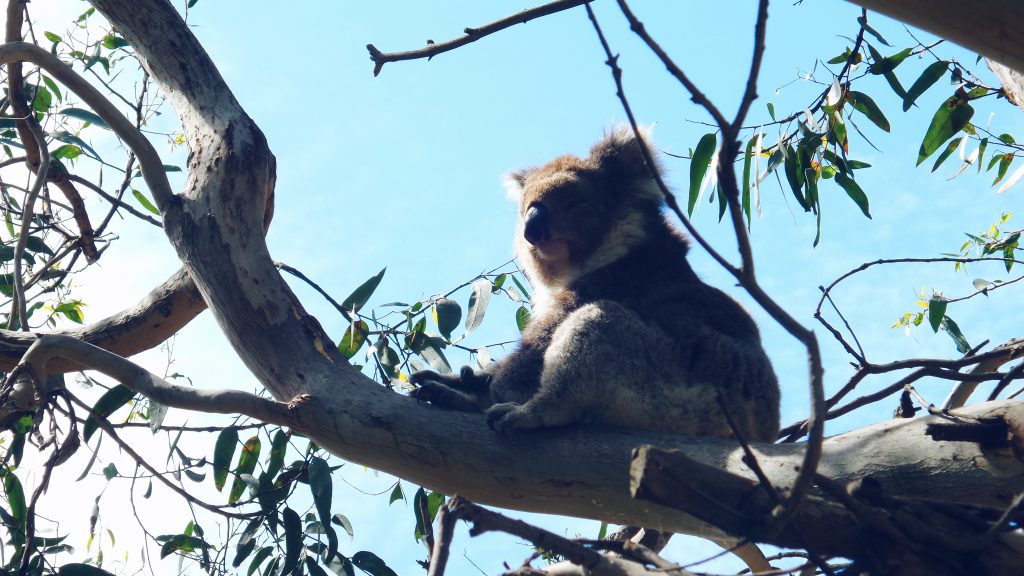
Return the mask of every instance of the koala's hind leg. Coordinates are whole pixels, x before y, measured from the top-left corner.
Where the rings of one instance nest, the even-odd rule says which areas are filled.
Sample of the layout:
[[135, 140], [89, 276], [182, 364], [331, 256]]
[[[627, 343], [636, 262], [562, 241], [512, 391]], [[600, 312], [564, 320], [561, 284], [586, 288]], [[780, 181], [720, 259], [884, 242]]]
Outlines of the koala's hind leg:
[[410, 382], [418, 386], [410, 395], [418, 400], [425, 401], [438, 406], [462, 411], [479, 412], [491, 404], [489, 387], [491, 376], [485, 372], [477, 373], [470, 367], [464, 366], [458, 376], [452, 375], [445, 375], [429, 370], [420, 371], [410, 376]]
[[598, 301], [575, 310], [558, 326], [544, 355], [539, 390], [524, 403], [505, 403], [493, 405], [487, 412], [488, 423], [501, 434], [512, 429], [552, 427], [592, 421], [614, 425], [637, 426], [637, 422], [652, 421], [660, 416], [656, 407], [659, 391], [667, 385], [665, 374], [671, 374], [672, 346], [668, 336], [645, 322], [632, 311], [612, 301]]

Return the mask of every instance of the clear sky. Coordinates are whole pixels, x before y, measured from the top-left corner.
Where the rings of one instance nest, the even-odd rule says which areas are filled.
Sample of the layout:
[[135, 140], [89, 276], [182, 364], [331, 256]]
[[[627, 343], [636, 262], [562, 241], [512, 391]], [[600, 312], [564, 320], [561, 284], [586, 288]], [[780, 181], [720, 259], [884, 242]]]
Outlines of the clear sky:
[[[531, 5], [526, 3], [313, 1], [292, 5], [202, 0], [190, 11], [189, 22], [245, 108], [265, 132], [278, 161], [276, 216], [268, 240], [273, 257], [301, 269], [340, 299], [385, 265], [388, 272], [369, 305], [411, 300], [443, 292], [510, 258], [514, 212], [501, 187], [502, 173], [568, 152], [583, 154], [605, 129], [625, 121], [604, 56], [582, 8], [513, 28], [433, 59], [388, 64], [376, 79], [364, 45], [371, 42], [384, 52], [405, 50], [457, 37], [465, 26], [478, 26]], [[954, 157], [936, 173], [914, 166], [920, 141], [933, 112], [951, 92], [942, 81], [906, 114], [884, 81], [873, 76], [857, 87], [880, 102], [894, 128], [886, 135], [861, 116], [853, 119], [878, 150], [853, 133], [850, 156], [874, 165], [856, 176], [872, 202], [870, 221], [834, 183], [822, 183], [822, 243], [813, 249], [814, 222], [771, 177], [762, 186], [764, 215], [751, 226], [759, 276], [766, 289], [793, 315], [810, 326], [820, 286], [863, 262], [884, 257], [934, 256], [957, 250], [968, 232], [982, 232], [1005, 211], [1018, 212], [1024, 184], [1001, 196], [973, 171], [947, 182], [959, 163]], [[749, 65], [756, 2], [686, 2], [636, 3], [635, 10], [652, 34], [728, 116], [736, 109]], [[820, 0], [796, 5], [778, 1], [771, 6], [765, 63], [750, 123], [769, 122], [766, 102], [785, 115], [806, 107], [833, 77], [815, 59], [830, 59], [851, 44], [859, 9], [845, 2]], [[957, 355], [949, 338], [923, 328], [907, 333], [889, 328], [901, 313], [915, 309], [915, 293], [933, 288], [953, 297], [970, 293], [974, 277], [1007, 278], [1000, 268], [972, 266], [968, 276], [943, 265], [878, 268], [851, 279], [834, 295], [873, 360]], [[624, 71], [625, 88], [640, 122], [655, 124], [654, 138], [660, 150], [684, 156], [708, 130], [707, 117], [628, 29], [613, 1], [593, 5]], [[179, 266], [161, 231], [128, 224], [119, 243], [79, 283], [92, 321], [132, 303]], [[357, 535], [341, 551], [375, 550], [400, 574], [416, 574], [424, 550], [412, 542], [412, 508], [345, 489], [335, 496], [335, 509], [352, 519]], [[690, 259], [701, 277], [738, 297], [755, 316], [783, 387], [783, 425], [807, 414], [804, 350], [770, 321], [699, 248]], [[199, 387], [256, 387], [207, 314], [185, 329], [175, 343], [173, 370], [187, 374]], [[996, 344], [1015, 336], [1022, 321], [1010, 289], [949, 307], [973, 345], [989, 337]], [[472, 542], [464, 533], [456, 542], [451, 573], [498, 572], [503, 561], [515, 566], [530, 550], [509, 537], [489, 535]], [[975, 122], [1001, 132], [1024, 136], [1024, 115], [1002, 102], [978, 106]], [[473, 338], [476, 344], [509, 340], [517, 335], [511, 306], [498, 306]], [[704, 205], [693, 221], [711, 242], [735, 261], [731, 227], [717, 223], [717, 207]], [[836, 390], [850, 374], [849, 357], [819, 328], [826, 361], [827, 393]], [[370, 493], [386, 489], [392, 480], [350, 464], [339, 471], [345, 482]], [[311, 291], [295, 286], [304, 303], [338, 339], [345, 322]], [[900, 24], [872, 14], [871, 24], [897, 47], [878, 46], [887, 55], [913, 42]], [[895, 401], [828, 425], [829, 434], [888, 418]], [[29, 6], [58, 31], [84, 9], [81, 2], [66, 0], [52, 6], [71, 6], [63, 19], [47, 4]], [[682, 197], [688, 185], [689, 160], [664, 157], [669, 182]], [[555, 531], [595, 536], [598, 524], [531, 517]], [[671, 547], [675, 560], [694, 560], [714, 548], [691, 539], [680, 539]], [[910, 59], [896, 73], [908, 87], [933, 58]], [[945, 44], [936, 50], [986, 73], [973, 54]], [[932, 381], [918, 387], [931, 401], [941, 402], [949, 385]], [[163, 372], [167, 355], [155, 352], [142, 358], [154, 371]], [[103, 482], [94, 482], [78, 504], [86, 513]], [[131, 530], [130, 518], [105, 518]], [[175, 421], [202, 419], [194, 415], [172, 414]], [[865, 385], [868, 390], [891, 382], [883, 378]]]

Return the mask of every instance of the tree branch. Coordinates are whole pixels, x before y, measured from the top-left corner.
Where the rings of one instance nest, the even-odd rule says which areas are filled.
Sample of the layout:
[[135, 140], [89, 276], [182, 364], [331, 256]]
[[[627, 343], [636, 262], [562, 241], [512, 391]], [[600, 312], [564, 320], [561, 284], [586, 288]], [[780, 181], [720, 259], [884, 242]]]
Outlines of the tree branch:
[[[161, 285], [153, 289], [146, 297], [133, 307], [86, 327], [60, 331], [55, 334], [76, 338], [110, 351], [121, 356], [130, 356], [159, 345], [206, 309], [206, 304], [186, 271], [179, 270]], [[4, 330], [0, 330], [0, 370], [9, 371], [18, 363], [24, 353], [37, 339], [36, 334]], [[48, 366], [50, 372], [68, 372], [84, 369], [81, 365], [55, 357]]]
[[465, 36], [441, 43], [435, 43], [428, 39], [426, 47], [420, 49], [402, 52], [390, 53], [383, 53], [372, 44], [366, 46], [374, 65], [373, 75], [378, 76], [385, 63], [392, 62], [425, 58], [429, 59], [436, 55], [458, 48], [487, 36], [518, 24], [524, 24], [535, 19], [570, 9], [594, 0], [557, 0], [547, 4], [524, 10], [480, 27], [464, 29]]
[[15, 62], [30, 62], [44, 69], [78, 96], [103, 119], [137, 156], [142, 167], [143, 176], [161, 210], [170, 202], [173, 195], [160, 158], [154, 147], [130, 121], [92, 85], [54, 55], [34, 44], [22, 42], [10, 42], [0, 46], [0, 64], [6, 65]]
[[243, 414], [271, 424], [292, 425], [289, 405], [266, 398], [237, 390], [202, 390], [170, 383], [154, 375], [122, 357], [77, 339], [65, 336], [46, 335], [40, 337], [26, 352], [21, 363], [9, 375], [7, 387], [17, 380], [22, 380], [22, 385], [28, 385], [23, 379], [30, 378], [34, 387], [45, 391], [47, 362], [52, 358], [64, 358], [90, 369], [96, 370], [114, 379], [134, 391], [167, 406], [208, 413], [231, 414]]
[[1016, 70], [1024, 72], [1024, 8], [1018, 0], [991, 0], [981, 3], [968, 5], [958, 0], [850, 0], [855, 4], [921, 28], [939, 36], [953, 41]]

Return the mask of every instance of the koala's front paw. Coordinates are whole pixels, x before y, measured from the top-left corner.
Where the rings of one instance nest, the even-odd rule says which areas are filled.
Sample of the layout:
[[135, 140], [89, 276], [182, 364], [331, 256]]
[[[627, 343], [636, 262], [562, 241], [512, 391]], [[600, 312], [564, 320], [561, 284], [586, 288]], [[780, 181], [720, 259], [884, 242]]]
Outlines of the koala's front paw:
[[489, 403], [489, 390], [488, 385], [490, 376], [484, 373], [476, 374], [468, 367], [464, 367], [458, 375], [445, 375], [429, 370], [420, 371], [410, 376], [410, 382], [419, 386], [408, 395], [418, 400], [428, 402], [436, 406], [458, 410], [478, 412]]

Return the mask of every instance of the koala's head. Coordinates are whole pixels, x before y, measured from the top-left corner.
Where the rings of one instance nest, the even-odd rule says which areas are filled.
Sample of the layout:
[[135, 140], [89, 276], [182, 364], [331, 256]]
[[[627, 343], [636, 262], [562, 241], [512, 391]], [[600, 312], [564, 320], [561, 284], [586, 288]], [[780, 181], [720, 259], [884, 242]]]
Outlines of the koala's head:
[[547, 287], [564, 286], [581, 276], [618, 260], [643, 240], [652, 218], [660, 219], [660, 208], [663, 198], [643, 159], [640, 142], [629, 127], [619, 127], [596, 143], [585, 158], [568, 155], [559, 157], [542, 167], [525, 169], [509, 174], [505, 183], [510, 196], [518, 201], [519, 215], [515, 244], [517, 255], [534, 283]]

